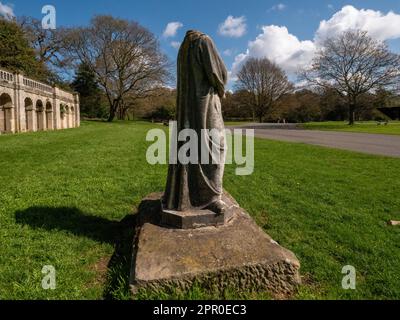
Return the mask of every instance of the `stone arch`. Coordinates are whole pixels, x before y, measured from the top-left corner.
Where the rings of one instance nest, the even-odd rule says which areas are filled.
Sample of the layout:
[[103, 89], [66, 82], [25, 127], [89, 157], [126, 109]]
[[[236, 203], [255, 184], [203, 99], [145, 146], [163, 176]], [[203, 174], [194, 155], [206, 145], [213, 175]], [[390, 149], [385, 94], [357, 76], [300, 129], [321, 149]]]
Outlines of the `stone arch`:
[[66, 114], [65, 106], [62, 102], [60, 105], [60, 121], [61, 129], [64, 129], [65, 127], [65, 118], [66, 116], [65, 112]]
[[47, 101], [46, 104], [45, 113], [46, 111], [46, 128], [52, 130], [54, 129], [53, 118], [53, 109], [52, 105], [50, 101]]
[[36, 101], [36, 111], [37, 127], [37, 131], [41, 131], [45, 130], [45, 121], [44, 110], [44, 106], [42, 100], [41, 101], [40, 99]]
[[34, 131], [34, 107], [33, 102], [31, 98], [27, 97], [24, 101], [25, 114], [26, 124], [26, 130], [29, 131]]
[[14, 131], [13, 120], [14, 122], [13, 111], [13, 104], [12, 99], [10, 95], [6, 93], [4, 93], [0, 95], [0, 133], [11, 133]]

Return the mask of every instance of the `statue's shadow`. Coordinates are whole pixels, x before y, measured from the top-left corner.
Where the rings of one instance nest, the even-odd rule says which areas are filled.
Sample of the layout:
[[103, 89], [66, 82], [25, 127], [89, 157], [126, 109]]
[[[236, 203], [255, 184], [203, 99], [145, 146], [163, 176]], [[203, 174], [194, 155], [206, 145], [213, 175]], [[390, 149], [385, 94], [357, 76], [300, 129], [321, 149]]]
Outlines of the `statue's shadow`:
[[[132, 257], [133, 240], [135, 236], [136, 219], [136, 215], [130, 214], [119, 222], [86, 214], [78, 209], [63, 207], [58, 208], [44, 207], [33, 207], [25, 210], [16, 212], [15, 216], [17, 224], [27, 225], [33, 228], [51, 231], [63, 230], [80, 237], [86, 237], [102, 243], [108, 243], [114, 246], [115, 250], [107, 266], [107, 277], [105, 289], [103, 295], [103, 299], [113, 299], [113, 292], [121, 289], [125, 291], [129, 290], [129, 280]], [[121, 278], [125, 280], [125, 288], [121, 288]]]

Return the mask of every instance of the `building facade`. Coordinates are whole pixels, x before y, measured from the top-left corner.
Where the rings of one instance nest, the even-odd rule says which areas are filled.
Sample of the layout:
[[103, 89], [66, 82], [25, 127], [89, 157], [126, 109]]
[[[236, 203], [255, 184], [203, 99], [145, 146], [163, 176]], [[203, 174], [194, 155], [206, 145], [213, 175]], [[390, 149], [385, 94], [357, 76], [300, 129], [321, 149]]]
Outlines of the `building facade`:
[[79, 94], [68, 92], [57, 87], [48, 85], [26, 77], [20, 74], [16, 74], [0, 69], [0, 134], [8, 133], [29, 132], [75, 128], [80, 126], [80, 115]]

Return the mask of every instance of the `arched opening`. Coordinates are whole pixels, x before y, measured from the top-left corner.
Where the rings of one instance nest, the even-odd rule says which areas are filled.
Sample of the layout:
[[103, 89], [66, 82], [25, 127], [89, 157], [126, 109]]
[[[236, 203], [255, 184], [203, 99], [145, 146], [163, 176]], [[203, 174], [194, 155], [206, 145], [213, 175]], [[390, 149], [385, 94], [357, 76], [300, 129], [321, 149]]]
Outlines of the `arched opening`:
[[52, 104], [48, 101], [46, 104], [46, 128], [50, 130], [52, 130], [54, 129], [53, 120], [53, 111]]
[[0, 97], [0, 132], [3, 133], [12, 133], [14, 130], [13, 121], [13, 107], [12, 100], [9, 94], [3, 93]]
[[26, 98], [24, 101], [25, 111], [26, 131], [34, 131], [34, 109], [33, 102], [30, 98]]
[[43, 103], [41, 100], [37, 100], [36, 105], [36, 111], [37, 125], [37, 129], [38, 131], [42, 131], [45, 129], [45, 125], [44, 108]]
[[65, 106], [64, 104], [60, 104], [60, 117], [61, 129], [64, 129], [65, 127], [65, 113], [66, 111]]

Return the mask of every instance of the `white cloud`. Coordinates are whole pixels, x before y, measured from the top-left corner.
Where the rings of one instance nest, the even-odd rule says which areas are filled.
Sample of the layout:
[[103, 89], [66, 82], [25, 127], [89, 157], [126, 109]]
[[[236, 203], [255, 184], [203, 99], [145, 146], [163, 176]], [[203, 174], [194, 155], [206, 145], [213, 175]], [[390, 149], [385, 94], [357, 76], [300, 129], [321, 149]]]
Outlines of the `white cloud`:
[[242, 36], [246, 33], [247, 27], [246, 23], [246, 19], [244, 16], [238, 17], [236, 18], [230, 15], [227, 18], [221, 25], [220, 23], [219, 29], [218, 31], [220, 35], [231, 37], [235, 37], [238, 38]]
[[171, 22], [169, 23], [168, 23], [163, 33], [163, 35], [165, 38], [172, 37], [176, 36], [178, 30], [183, 27], [183, 24], [180, 22]]
[[278, 3], [280, 4], [277, 4], [273, 6], [268, 10], [269, 12], [272, 11], [282, 11], [286, 9], [287, 7], [288, 6], [282, 3]]
[[331, 19], [321, 21], [319, 28], [316, 34], [316, 40], [322, 40], [327, 38], [327, 37], [336, 35], [350, 29], [358, 29], [366, 31], [374, 38], [378, 40], [385, 40], [399, 38], [400, 36], [400, 15], [391, 11], [385, 15], [381, 11], [367, 10], [363, 9], [359, 10], [349, 5], [344, 7], [338, 12], [333, 15]]
[[321, 21], [320, 25], [312, 40], [299, 40], [295, 35], [291, 34], [285, 26], [279, 26], [271, 25], [262, 27], [262, 33], [258, 35], [254, 41], [249, 41], [247, 51], [236, 56], [232, 67], [232, 78], [234, 79], [235, 75], [246, 60], [251, 57], [259, 58], [266, 57], [280, 66], [291, 76], [299, 69], [309, 65], [316, 51], [319, 47], [322, 41], [328, 37], [334, 36], [350, 29], [360, 29], [366, 31], [374, 38], [378, 40], [384, 40], [400, 38], [400, 15], [393, 12], [385, 14], [379, 11], [361, 9], [360, 11], [352, 6], [345, 6], [328, 20]]
[[230, 49], [226, 49], [228, 50], [224, 50], [223, 53], [225, 56], [231, 56], [233, 53], [234, 52]]
[[176, 41], [172, 41], [170, 44], [173, 48], [178, 49], [179, 49], [179, 48], [181, 44], [181, 42]]
[[301, 66], [309, 63], [314, 55], [316, 47], [313, 41], [301, 41], [295, 36], [289, 33], [288, 29], [283, 26], [278, 26], [272, 25], [262, 27], [262, 33], [253, 41], [249, 41], [247, 52], [236, 57], [233, 67], [233, 73], [237, 72], [242, 64], [244, 62], [250, 57], [261, 58], [266, 57], [281, 66], [286, 71], [289, 73], [294, 73]]
[[2, 16], [7, 19], [11, 19], [15, 17], [15, 15], [13, 11], [13, 8], [9, 5], [5, 5], [0, 2], [0, 16]]

